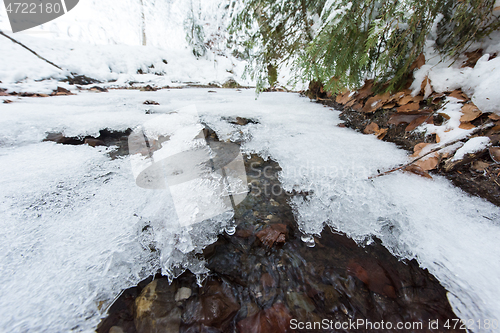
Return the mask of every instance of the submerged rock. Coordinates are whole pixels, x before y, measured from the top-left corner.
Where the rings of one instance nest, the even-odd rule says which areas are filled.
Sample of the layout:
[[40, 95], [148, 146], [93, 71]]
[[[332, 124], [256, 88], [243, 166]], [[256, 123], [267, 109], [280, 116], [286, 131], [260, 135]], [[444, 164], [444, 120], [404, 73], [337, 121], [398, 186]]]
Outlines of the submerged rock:
[[[158, 276], [141, 291], [135, 302], [133, 321], [138, 332], [270, 332], [309, 332], [318, 331], [295, 325], [299, 322], [314, 324], [329, 323], [324, 332], [373, 332], [369, 327], [338, 329], [333, 324], [361, 320], [373, 323], [390, 322], [395, 329], [384, 329], [383, 332], [401, 332], [395, 328], [398, 322], [421, 323], [422, 327], [418, 332], [459, 332], [442, 326], [447, 319], [456, 319], [447, 299], [446, 291], [436, 279], [414, 261], [401, 261], [392, 255], [377, 240], [363, 248], [344, 235], [326, 228], [319, 237], [314, 238], [314, 248], [303, 242], [288, 201], [291, 195], [307, 195], [302, 193], [287, 193], [281, 189], [277, 174], [281, 169], [277, 163], [252, 155], [245, 160], [249, 181], [254, 185], [254, 191], [238, 205], [235, 213], [236, 231], [234, 235], [222, 234], [215, 243], [205, 249], [204, 256], [211, 275], [198, 287], [195, 275], [186, 272], [169, 285], [167, 278]], [[109, 316], [99, 327], [124, 326], [110, 310]], [[436, 328], [428, 326], [432, 320], [439, 320], [440, 326]], [[114, 306], [124, 301], [121, 296]], [[272, 221], [266, 218], [272, 214]]]

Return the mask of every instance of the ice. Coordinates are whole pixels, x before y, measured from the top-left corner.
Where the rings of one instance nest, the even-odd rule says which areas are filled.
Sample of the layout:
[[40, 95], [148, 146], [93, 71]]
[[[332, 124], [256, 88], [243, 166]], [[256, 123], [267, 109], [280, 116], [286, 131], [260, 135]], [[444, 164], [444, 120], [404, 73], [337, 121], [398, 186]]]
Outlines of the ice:
[[[195, 254], [214, 241], [221, 232], [233, 232], [232, 212], [228, 211], [200, 223], [181, 226], [175, 220], [177, 213], [172, 195], [167, 191], [137, 187], [130, 158], [110, 159], [106, 152], [111, 148], [61, 145], [42, 141], [47, 132], [59, 131], [71, 136], [94, 134], [104, 128], [115, 130], [133, 129], [164, 114], [173, 117], [164, 127], [184, 124], [175, 112], [191, 105], [196, 106], [200, 121], [216, 131], [221, 141], [231, 138], [241, 140], [243, 153], [256, 153], [275, 159], [282, 168], [281, 181], [285, 189], [310, 192], [307, 200], [291, 199], [296, 218], [306, 242], [328, 225], [349, 235], [362, 244], [377, 236], [388, 249], [400, 258], [415, 258], [447, 288], [455, 312], [465, 319], [498, 318], [500, 293], [498, 288], [500, 273], [498, 240], [500, 236], [500, 209], [482, 199], [470, 197], [439, 176], [430, 181], [411, 174], [395, 173], [368, 181], [368, 177], [408, 161], [407, 154], [393, 145], [336, 125], [340, 122], [337, 111], [321, 106], [295, 94], [263, 93], [256, 100], [254, 90], [229, 90], [183, 89], [152, 92], [120, 91], [98, 94], [83, 91], [77, 95], [45, 98], [19, 98], [13, 103], [0, 106], [2, 131], [0, 150], [2, 227], [0, 231], [0, 302], [0, 328], [11, 332], [44, 331], [93, 330], [107, 307], [123, 288], [127, 288], [160, 269], [173, 278], [188, 269], [203, 277], [208, 271]], [[237, 116], [254, 119], [258, 122], [239, 127], [226, 120]], [[157, 114], [146, 114], [147, 105], [142, 104], [147, 98], [161, 103]], [[187, 192], [199, 189], [200, 184], [191, 184]]]

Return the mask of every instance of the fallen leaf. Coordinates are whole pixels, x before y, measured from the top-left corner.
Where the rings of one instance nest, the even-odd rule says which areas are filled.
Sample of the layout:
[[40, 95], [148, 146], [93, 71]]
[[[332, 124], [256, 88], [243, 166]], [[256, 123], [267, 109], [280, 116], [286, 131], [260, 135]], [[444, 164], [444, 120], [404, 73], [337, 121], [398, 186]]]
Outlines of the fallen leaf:
[[350, 100], [346, 105], [345, 103], [345, 107], [351, 107], [356, 103], [356, 99], [354, 99]]
[[425, 57], [423, 53], [421, 53], [416, 59], [410, 67], [410, 71], [412, 71], [415, 69], [420, 69], [425, 63]]
[[489, 133], [491, 134], [500, 132], [500, 125], [498, 125], [494, 126], [494, 127], [490, 129]]
[[358, 112], [361, 112], [362, 108], [363, 110], [363, 105], [357, 102], [352, 105], [352, 109]]
[[426, 178], [432, 179], [432, 176], [431, 176], [419, 166], [414, 164], [411, 164], [402, 170], [413, 173]]
[[12, 102], [14, 101], [10, 100], [7, 99], [2, 102], [5, 104], [14, 103]]
[[396, 109], [398, 113], [399, 112], [403, 113], [406, 112], [410, 112], [419, 110], [420, 106], [419, 103], [410, 103], [399, 107]]
[[378, 139], [381, 140], [386, 136], [388, 130], [387, 128], [383, 128], [379, 130], [376, 134]]
[[488, 114], [488, 118], [494, 121], [496, 121], [500, 120], [500, 115], [493, 113], [489, 115]]
[[336, 102], [343, 105], [346, 104], [354, 98], [354, 93], [353, 93], [348, 90], [343, 93], [336, 96]]
[[415, 158], [418, 157], [419, 157], [422, 150], [424, 148], [429, 145], [431, 145], [431, 143], [427, 143], [421, 142], [423, 143], [419, 143], [414, 146], [414, 153], [410, 156]]
[[448, 114], [444, 113], [438, 113], [438, 115], [439, 115], [446, 119], [447, 120], [451, 119], [450, 118], [450, 116]]
[[411, 121], [410, 123], [405, 129], [406, 132], [412, 131], [419, 126], [425, 122], [430, 119], [432, 120], [432, 116], [431, 118], [430, 115], [423, 115], [425, 116], [421, 116]]
[[367, 125], [363, 131], [364, 134], [375, 134], [379, 131], [379, 127], [376, 123], [372, 122], [368, 125]]
[[427, 75], [422, 82], [421, 85], [421, 94], [422, 94], [424, 99], [427, 99], [432, 93], [433, 92], [430, 79], [429, 79]]
[[358, 101], [363, 99], [367, 97], [372, 94], [373, 80], [367, 80], [362, 88], [358, 90], [358, 94], [356, 97], [356, 98]]
[[483, 49], [479, 49], [471, 52], [465, 52], [465, 56], [466, 55], [468, 59], [465, 62], [461, 67], [462, 68], [467, 67], [471, 67], [471, 68], [475, 67], [475, 66], [477, 62], [483, 55]]
[[392, 114], [388, 121], [388, 124], [398, 125], [403, 124], [408, 124], [412, 122], [415, 119], [425, 115], [427, 116], [430, 114], [426, 112], [422, 112], [422, 113], [413, 114], [403, 113], [396, 113]]
[[374, 112], [385, 104], [386, 104], [389, 99], [390, 99], [391, 95], [390, 93], [385, 93], [383, 94], [376, 95], [374, 96], [369, 98], [365, 103], [365, 105], [362, 112], [369, 113]]
[[386, 109], [390, 109], [395, 107], [397, 105], [394, 103], [388, 103], [390, 104], [386, 104], [381, 108]]
[[429, 155], [430, 157], [420, 160], [419, 160], [412, 164], [419, 166], [423, 171], [427, 171], [435, 169], [439, 164], [439, 160], [437, 152], [433, 154]]
[[467, 96], [460, 90], [455, 90], [448, 94], [449, 97], [453, 97], [459, 100], [460, 101], [464, 102], [468, 100]]
[[469, 122], [464, 122], [460, 124], [459, 127], [461, 129], [468, 130], [473, 129], [477, 126], [475, 126]]
[[479, 117], [482, 113], [477, 107], [476, 105], [472, 103], [468, 103], [463, 106], [461, 110], [463, 114], [460, 119], [461, 122], [469, 122], [474, 120]]
[[443, 93], [434, 93], [432, 96], [433, 99], [432, 102], [435, 103], [440, 99], [441, 99], [446, 95]]
[[489, 147], [489, 153], [492, 160], [496, 163], [500, 163], [500, 147]]
[[436, 134], [436, 143], [439, 143], [440, 142], [440, 138], [438, 134]]

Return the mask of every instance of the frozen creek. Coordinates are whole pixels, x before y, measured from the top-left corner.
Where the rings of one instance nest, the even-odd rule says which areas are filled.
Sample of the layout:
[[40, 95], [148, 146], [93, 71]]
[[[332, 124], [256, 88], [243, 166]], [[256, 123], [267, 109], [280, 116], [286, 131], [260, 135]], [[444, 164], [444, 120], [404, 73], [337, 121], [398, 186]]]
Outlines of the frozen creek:
[[[109, 158], [110, 148], [63, 145], [42, 141], [48, 133], [61, 132], [67, 137], [96, 136], [101, 129], [123, 131], [190, 105], [194, 105], [202, 122], [214, 129], [220, 140], [243, 141], [241, 148], [243, 155], [255, 154], [276, 161], [282, 169], [278, 175], [283, 189], [308, 194], [307, 199], [297, 196], [290, 200], [296, 222], [304, 234], [319, 235], [326, 224], [363, 244], [369, 244], [374, 236], [396, 257], [416, 260], [421, 267], [429, 270], [449, 292], [448, 298], [456, 315], [465, 320], [499, 319], [500, 307], [500, 267], [498, 241], [500, 234], [500, 209], [480, 199], [470, 197], [439, 177], [429, 180], [406, 174], [394, 174], [368, 181], [368, 176], [406, 161], [406, 153], [387, 143], [338, 126], [338, 112], [314, 103], [295, 94], [264, 93], [256, 101], [254, 91], [184, 89], [158, 92], [116, 91], [101, 94], [83, 93], [73, 96], [16, 99], [13, 104], [1, 105], [3, 129], [0, 135], [1, 197], [0, 208], [3, 213], [0, 241], [1, 296], [0, 327], [6, 331], [91, 331], [97, 326], [103, 311], [123, 289], [133, 286], [158, 270], [176, 275], [182, 272], [171, 268], [179, 264], [194, 271], [204, 272], [188, 250], [203, 251], [232, 222], [226, 217], [209, 221], [201, 228], [183, 227], [176, 223], [172, 199], [163, 192], [136, 187], [129, 157]], [[256, 123], [240, 126], [227, 121], [238, 116], [255, 119]], [[161, 105], [143, 105], [144, 100], [154, 100]]]

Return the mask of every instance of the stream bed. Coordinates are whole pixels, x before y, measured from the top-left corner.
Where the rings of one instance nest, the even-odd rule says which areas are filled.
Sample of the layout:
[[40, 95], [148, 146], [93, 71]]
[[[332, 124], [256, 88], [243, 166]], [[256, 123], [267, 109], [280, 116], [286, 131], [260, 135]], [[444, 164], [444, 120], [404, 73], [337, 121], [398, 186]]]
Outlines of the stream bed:
[[272, 159], [264, 160], [256, 154], [244, 158], [251, 192], [236, 208], [235, 215], [236, 231], [231, 235], [225, 233], [219, 236], [217, 242], [204, 249], [203, 256], [211, 273], [199, 286], [195, 276], [188, 271], [169, 284], [169, 280], [159, 274], [150, 277], [132, 288], [125, 290], [110, 308], [107, 317], [99, 324], [98, 333], [194, 332], [311, 332], [321, 330], [325, 332], [458, 332], [460, 329], [448, 329], [443, 326], [457, 320], [446, 297], [447, 292], [429, 272], [420, 268], [416, 261], [399, 260], [392, 255], [376, 240], [368, 245], [360, 246], [343, 234], [326, 227], [318, 238], [308, 239], [299, 231], [288, 201], [293, 196], [303, 196], [307, 201], [307, 193], [291, 193], [283, 190], [278, 179], [281, 167]]

